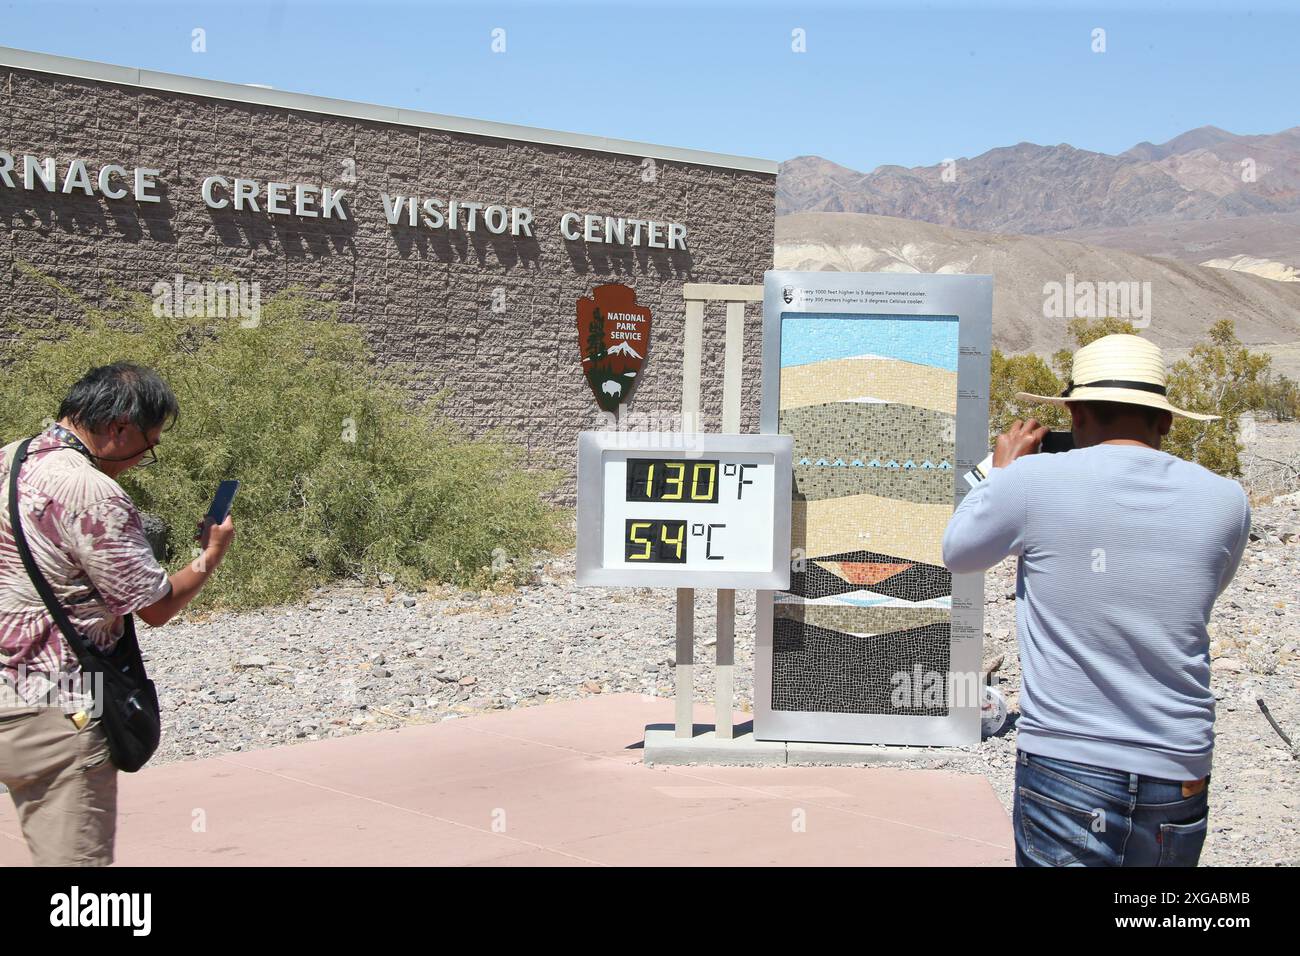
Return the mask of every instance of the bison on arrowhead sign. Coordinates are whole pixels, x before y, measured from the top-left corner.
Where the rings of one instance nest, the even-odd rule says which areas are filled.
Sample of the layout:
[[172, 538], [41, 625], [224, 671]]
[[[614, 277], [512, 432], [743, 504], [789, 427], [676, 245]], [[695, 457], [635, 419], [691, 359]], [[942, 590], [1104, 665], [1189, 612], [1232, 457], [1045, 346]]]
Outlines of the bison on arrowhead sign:
[[651, 328], [651, 312], [647, 307], [637, 305], [634, 290], [621, 284], [605, 284], [594, 288], [592, 297], [578, 299], [577, 304], [577, 327], [583, 372], [602, 411], [613, 412], [630, 394], [647, 357]]

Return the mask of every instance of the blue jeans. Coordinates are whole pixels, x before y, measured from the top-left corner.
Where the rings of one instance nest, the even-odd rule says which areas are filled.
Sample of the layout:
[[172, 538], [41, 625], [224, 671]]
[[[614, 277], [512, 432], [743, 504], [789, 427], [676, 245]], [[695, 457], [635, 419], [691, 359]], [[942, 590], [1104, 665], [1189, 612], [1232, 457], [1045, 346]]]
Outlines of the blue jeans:
[[1017, 751], [1013, 820], [1017, 866], [1196, 866], [1206, 836], [1208, 815], [1208, 780], [1198, 794], [1182, 796], [1182, 783], [1044, 757]]

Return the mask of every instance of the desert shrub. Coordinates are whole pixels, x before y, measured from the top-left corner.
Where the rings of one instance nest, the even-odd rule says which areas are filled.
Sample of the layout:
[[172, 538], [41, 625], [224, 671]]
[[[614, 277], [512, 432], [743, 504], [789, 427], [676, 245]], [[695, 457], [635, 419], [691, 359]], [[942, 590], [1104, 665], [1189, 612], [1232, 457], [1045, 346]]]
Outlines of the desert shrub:
[[1224, 319], [1214, 324], [1205, 339], [1194, 346], [1187, 357], [1174, 363], [1169, 372], [1168, 392], [1171, 403], [1188, 410], [1219, 415], [1219, 421], [1200, 423], [1178, 418], [1163, 447], [1172, 454], [1187, 458], [1223, 475], [1240, 475], [1239, 415], [1255, 410], [1261, 397], [1260, 386], [1271, 360], [1266, 354], [1252, 352], [1237, 339], [1233, 321]]
[[994, 348], [991, 357], [990, 426], [991, 437], [1001, 434], [1017, 419], [1026, 420], [1032, 418], [1054, 429], [1068, 429], [1070, 425], [1069, 413], [1064, 409], [1044, 402], [1022, 401], [1014, 396], [1021, 391], [1048, 396], [1059, 395], [1065, 385], [1043, 358], [1032, 353], [1007, 356]]
[[84, 323], [52, 331], [48, 322], [0, 345], [0, 436], [6, 442], [38, 432], [51, 418], [70, 385], [91, 367], [122, 359], [154, 367], [173, 386], [181, 405], [180, 419], [163, 435], [157, 466], [129, 470], [119, 479], [143, 510], [158, 513], [169, 525], [174, 566], [193, 557], [192, 533], [221, 478], [237, 478], [242, 482], [235, 508], [237, 543], [199, 600], [200, 606], [251, 607], [292, 600], [311, 587], [346, 578], [418, 588], [432, 581], [482, 584], [540, 550], [566, 545], [569, 517], [543, 500], [558, 474], [524, 469], [519, 452], [499, 435], [471, 439], [438, 414], [437, 402], [416, 402], [392, 373], [376, 369], [360, 328], [341, 321], [330, 306], [289, 291], [263, 304], [256, 325], [233, 318], [177, 318], [155, 315], [148, 298], [119, 296], [107, 310], [90, 310]]
[[1300, 417], [1300, 384], [1283, 373], [1275, 378], [1270, 370], [1264, 373], [1251, 397], [1251, 405], [1265, 416], [1271, 417], [1275, 422], [1293, 421]]

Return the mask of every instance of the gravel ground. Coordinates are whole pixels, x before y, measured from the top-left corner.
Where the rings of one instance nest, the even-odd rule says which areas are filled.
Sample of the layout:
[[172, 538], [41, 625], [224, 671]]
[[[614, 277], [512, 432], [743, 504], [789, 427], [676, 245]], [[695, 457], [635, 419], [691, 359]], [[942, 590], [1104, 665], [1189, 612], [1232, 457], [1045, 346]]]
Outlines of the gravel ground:
[[[155, 635], [143, 630], [145, 651], [162, 697], [166, 727], [157, 763], [443, 720], [492, 709], [532, 706], [613, 691], [672, 696], [674, 594], [650, 589], [577, 589], [569, 556], [536, 565], [534, 582], [505, 595], [443, 593], [408, 595], [389, 589], [333, 588], [302, 605], [174, 623]], [[1300, 615], [1296, 574], [1300, 503], [1295, 495], [1255, 509], [1255, 532], [1241, 569], [1217, 605], [1211, 627], [1214, 689], [1219, 701], [1210, 834], [1202, 860], [1215, 865], [1296, 865], [1300, 860], [1297, 820], [1300, 768], [1253, 701], [1262, 694], [1284, 730], [1300, 739]], [[1009, 561], [990, 572], [986, 589], [985, 662], [1003, 654], [1000, 678], [1015, 720], [1020, 675], [1014, 633], [1014, 563]], [[1015, 723], [1000, 734], [962, 752], [926, 764], [985, 775], [1009, 811], [1014, 767]], [[752, 709], [753, 592], [738, 594], [736, 692], [739, 712]], [[696, 700], [712, 700], [713, 601], [702, 591], [697, 597]]]

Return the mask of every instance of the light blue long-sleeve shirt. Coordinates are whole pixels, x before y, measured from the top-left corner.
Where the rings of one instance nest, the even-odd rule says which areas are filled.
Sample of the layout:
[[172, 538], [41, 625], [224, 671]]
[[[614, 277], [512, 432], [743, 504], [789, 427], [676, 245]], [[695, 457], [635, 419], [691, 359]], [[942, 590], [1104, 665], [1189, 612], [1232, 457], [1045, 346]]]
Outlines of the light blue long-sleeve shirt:
[[1231, 580], [1241, 560], [1249, 535], [1250, 509], [1240, 484], [1146, 445], [1099, 445], [1062, 453], [1028, 455], [998, 469], [968, 493], [948, 524], [943, 543], [944, 562], [955, 573], [983, 572], [1010, 555], [1019, 555], [1016, 595], [1022, 681], [1017, 743], [1028, 753], [1174, 780], [1196, 780], [1210, 771], [1213, 743], [1214, 697], [1210, 688], [1208, 623], [1214, 601]]

